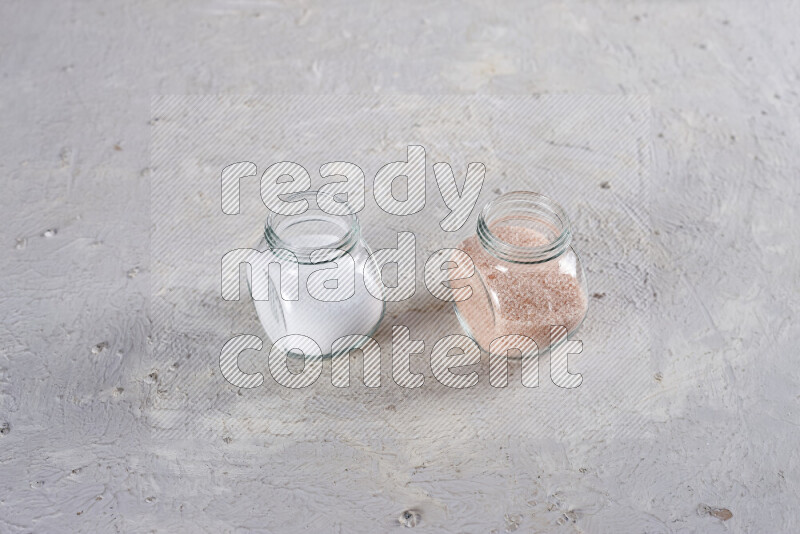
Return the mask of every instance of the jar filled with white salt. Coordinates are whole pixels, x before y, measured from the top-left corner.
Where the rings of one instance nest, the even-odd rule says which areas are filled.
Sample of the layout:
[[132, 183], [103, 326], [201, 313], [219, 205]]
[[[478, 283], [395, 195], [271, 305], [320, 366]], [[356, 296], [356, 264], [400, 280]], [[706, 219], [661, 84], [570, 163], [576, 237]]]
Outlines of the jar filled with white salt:
[[506, 335], [522, 335], [534, 339], [540, 352], [550, 349], [551, 326], [564, 326], [570, 335], [580, 326], [587, 312], [588, 294], [584, 272], [579, 257], [573, 249], [570, 222], [562, 207], [546, 196], [536, 193], [518, 191], [502, 195], [487, 205], [479, 215], [476, 235], [465, 240], [460, 246], [475, 263], [475, 275], [471, 280], [472, 294], [468, 299], [454, 303], [456, 314], [463, 328], [483, 349], [488, 351], [493, 340]]
[[[326, 357], [347, 352], [364, 344], [368, 337], [374, 334], [384, 314], [386, 302], [373, 296], [366, 288], [364, 277], [379, 271], [363, 268], [367, 262], [373, 261], [372, 252], [362, 236], [358, 217], [354, 214], [335, 215], [322, 210], [318, 201], [323, 200], [328, 208], [341, 202], [325, 192], [308, 191], [285, 196], [287, 202], [307, 201], [308, 209], [301, 214], [287, 215], [271, 212], [266, 221], [261, 249], [270, 251], [279, 265], [264, 266], [260, 280], [268, 285], [268, 300], [254, 300], [257, 315], [266, 333], [272, 343], [287, 335], [304, 337], [293, 337], [294, 347], [306, 356], [317, 354]], [[255, 276], [248, 280], [253, 292], [253, 284], [258, 283]]]

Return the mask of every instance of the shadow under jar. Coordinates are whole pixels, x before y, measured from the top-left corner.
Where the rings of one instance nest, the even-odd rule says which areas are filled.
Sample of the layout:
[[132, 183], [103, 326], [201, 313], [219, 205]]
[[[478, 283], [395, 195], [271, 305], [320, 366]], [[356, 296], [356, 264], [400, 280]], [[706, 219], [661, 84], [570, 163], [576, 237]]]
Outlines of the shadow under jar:
[[475, 275], [471, 281], [472, 295], [466, 300], [454, 303], [455, 312], [463, 329], [484, 350], [489, 351], [492, 341], [506, 335], [522, 335], [534, 339], [541, 353], [549, 349], [551, 326], [564, 326], [570, 335], [580, 326], [587, 312], [588, 294], [584, 272], [579, 257], [571, 246], [571, 231], [569, 219], [560, 205], [543, 195], [531, 192], [510, 192], [499, 197], [485, 206], [478, 218], [477, 234], [465, 240], [460, 246], [475, 263]]
[[[273, 343], [286, 335], [305, 336], [306, 340], [300, 339], [288, 353], [293, 356], [310, 356], [318, 352], [323, 357], [335, 356], [361, 346], [376, 331], [385, 311], [385, 302], [369, 293], [365, 283], [376, 272], [374, 268], [365, 269], [365, 264], [374, 261], [371, 250], [363, 238], [358, 217], [354, 214], [335, 215], [322, 210], [319, 204], [323, 200], [328, 211], [341, 202], [328, 193], [309, 191], [286, 196], [287, 202], [306, 201], [309, 208], [301, 214], [285, 215], [271, 212], [267, 219], [259, 249], [269, 248], [281, 264], [279, 269], [262, 269], [260, 282], [268, 284], [268, 300], [254, 300], [257, 315], [269, 339]], [[281, 288], [291, 286], [298, 287], [297, 299], [286, 299]], [[253, 295], [253, 279], [247, 279]]]

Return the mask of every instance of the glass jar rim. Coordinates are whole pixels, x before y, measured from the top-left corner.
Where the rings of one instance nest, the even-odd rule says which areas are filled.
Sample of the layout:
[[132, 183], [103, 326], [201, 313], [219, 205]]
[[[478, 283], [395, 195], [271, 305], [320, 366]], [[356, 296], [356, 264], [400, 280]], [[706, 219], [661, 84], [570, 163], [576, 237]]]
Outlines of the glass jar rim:
[[[286, 215], [270, 210], [264, 225], [264, 236], [267, 246], [279, 256], [281, 251], [286, 251], [295, 256], [297, 263], [313, 264], [330, 262], [345, 253], [349, 252], [360, 238], [360, 224], [356, 213], [340, 214], [333, 214], [323, 210], [319, 205], [318, 199], [321, 195], [338, 204], [348, 205], [347, 201], [341, 202], [335, 199], [336, 195], [321, 191], [303, 191], [289, 194], [283, 198], [288, 202], [306, 200], [309, 208], [300, 214]], [[291, 224], [287, 228], [300, 223], [317, 221], [329, 223], [335, 225], [337, 221], [341, 221], [340, 229], [347, 229], [337, 241], [316, 246], [305, 246], [294, 244], [280, 235], [277, 228], [283, 219], [289, 219], [294, 217], [299, 218]], [[329, 254], [312, 261], [311, 256], [313, 252], [322, 249], [332, 249], [339, 250], [338, 254]]]
[[[477, 234], [482, 247], [488, 252], [499, 259], [513, 263], [532, 264], [542, 263], [553, 260], [562, 254], [569, 248], [572, 238], [570, 221], [561, 205], [545, 195], [529, 191], [512, 191], [498, 197], [487, 204], [479, 215], [477, 223]], [[492, 229], [497, 223], [512, 218], [522, 218], [543, 221], [555, 230], [556, 237], [546, 244], [535, 246], [522, 246], [502, 240]]]

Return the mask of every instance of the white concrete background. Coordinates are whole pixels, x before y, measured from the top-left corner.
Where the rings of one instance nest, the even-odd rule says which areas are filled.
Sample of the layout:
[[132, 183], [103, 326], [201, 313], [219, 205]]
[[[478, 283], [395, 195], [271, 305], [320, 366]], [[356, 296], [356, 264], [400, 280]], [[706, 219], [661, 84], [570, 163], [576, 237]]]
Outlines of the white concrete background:
[[[796, 250], [800, 127], [798, 101], [798, 2], [592, 2], [488, 3], [214, 2], [5, 1], [0, 6], [0, 168], [5, 178], [0, 266], [0, 532], [378, 532], [401, 528], [396, 518], [407, 508], [420, 511], [419, 531], [480, 532], [792, 532], [798, 520], [799, 370], [793, 365], [800, 272]], [[341, 441], [331, 432], [312, 440], [313, 421], [284, 418], [276, 427], [250, 430], [250, 439], [156, 439], [147, 414], [169, 369], [156, 369], [148, 354], [149, 105], [153, 94], [352, 93], [392, 92], [521, 94], [563, 92], [650, 93], [653, 106], [653, 315], [652, 398], [642, 409], [646, 420], [640, 436], [623, 440], [566, 440], [557, 433], [520, 439], [512, 430], [491, 440], [432, 438], [398, 441], [371, 408], [358, 413], [369, 433], [363, 441]], [[332, 417], [354, 417], [312, 397], [307, 401]]]

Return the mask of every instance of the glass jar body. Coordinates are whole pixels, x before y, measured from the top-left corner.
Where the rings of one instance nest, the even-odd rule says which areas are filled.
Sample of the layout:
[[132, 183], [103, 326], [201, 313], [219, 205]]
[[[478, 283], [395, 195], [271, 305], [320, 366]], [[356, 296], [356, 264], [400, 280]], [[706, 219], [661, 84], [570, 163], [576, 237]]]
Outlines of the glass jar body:
[[[278, 260], [278, 266], [269, 267], [262, 274], [268, 286], [268, 300], [254, 300], [256, 312], [267, 336], [273, 343], [284, 336], [304, 336], [295, 342], [296, 347], [306, 356], [317, 353], [327, 357], [346, 352], [362, 345], [366, 336], [373, 336], [384, 314], [386, 303], [368, 292], [364, 277], [372, 275], [373, 270], [364, 268], [368, 262], [373, 261], [371, 249], [361, 235], [359, 223], [355, 215], [342, 216], [329, 214], [319, 209], [313, 192], [297, 196], [309, 200], [309, 209], [302, 214], [287, 216], [272, 215], [267, 221], [260, 250], [269, 249]], [[348, 336], [359, 336], [346, 343], [334, 343]]]
[[563, 210], [549, 199], [535, 193], [517, 192], [501, 196], [484, 209], [479, 220], [477, 234], [461, 243], [461, 247], [471, 258], [475, 266], [474, 283], [470, 283], [472, 294], [468, 299], [455, 303], [456, 315], [465, 331], [482, 349], [491, 352], [492, 341], [506, 335], [522, 335], [534, 340], [541, 353], [551, 347], [551, 327], [564, 326], [570, 335], [580, 326], [587, 312], [588, 292], [584, 270], [578, 255], [572, 247], [569, 222]]

